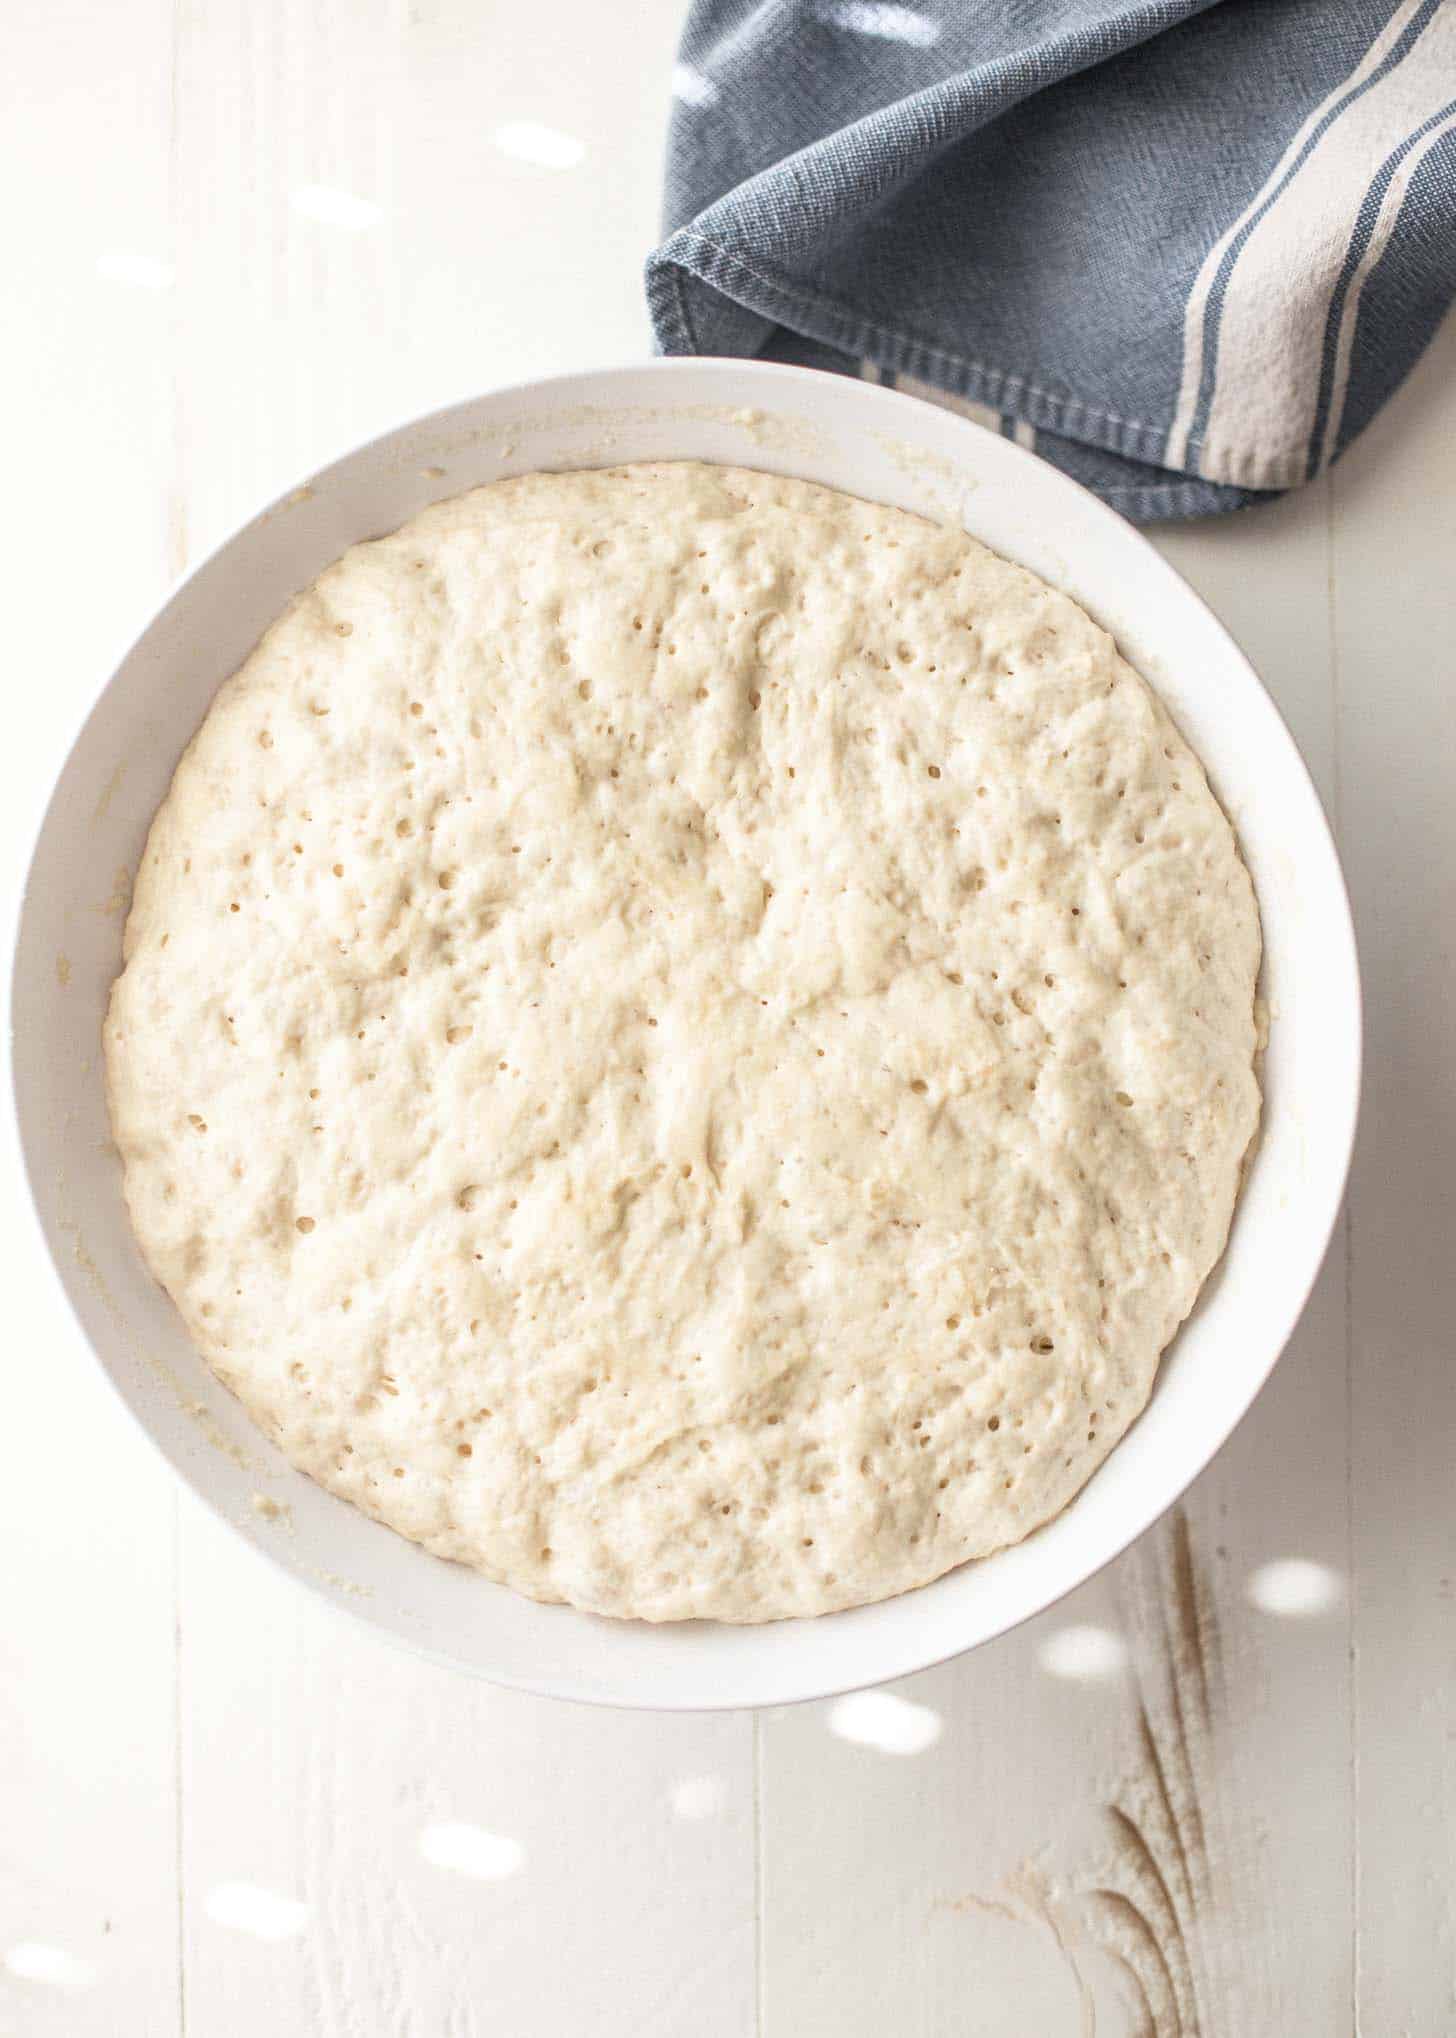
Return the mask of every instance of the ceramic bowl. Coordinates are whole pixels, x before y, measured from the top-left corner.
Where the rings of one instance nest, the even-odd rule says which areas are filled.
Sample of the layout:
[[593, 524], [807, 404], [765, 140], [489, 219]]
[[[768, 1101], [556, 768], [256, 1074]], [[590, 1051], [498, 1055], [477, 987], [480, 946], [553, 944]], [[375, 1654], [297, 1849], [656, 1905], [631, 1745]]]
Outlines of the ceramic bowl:
[[[504, 1684], [582, 1700], [667, 1709], [738, 1707], [809, 1699], [900, 1676], [996, 1637], [1078, 1585], [1146, 1529], [1191, 1484], [1250, 1405], [1289, 1337], [1317, 1274], [1339, 1205], [1352, 1144], [1359, 1086], [1360, 987], [1347, 897], [1331, 835], [1297, 748], [1254, 672], [1212, 614], [1134, 528], [1033, 454], [953, 413], [864, 382], [771, 365], [722, 361], [665, 361], [498, 391], [409, 423], [347, 454], [250, 520], [183, 581], [119, 663], [77, 737], [41, 827], [20, 923], [14, 985], [13, 1091], [36, 1208], [60, 1283], [107, 1379], [182, 1479], [226, 1522], [314, 1595], [429, 1657]], [[178, 759], [217, 689], [292, 595], [353, 542], [387, 532], [434, 500], [522, 471], [680, 457], [781, 471], [961, 525], [1082, 602], [1163, 696], [1235, 823], [1259, 895], [1266, 949], [1263, 991], [1273, 1016], [1265, 1069], [1266, 1117], [1224, 1259], [1164, 1361], [1149, 1407], [1071, 1506], [1020, 1545], [885, 1603], [817, 1619], [755, 1627], [619, 1623], [529, 1601], [414, 1547], [293, 1471], [202, 1364], [142, 1262], [128, 1225], [103, 1094], [99, 1026], [119, 963], [124, 885]]]

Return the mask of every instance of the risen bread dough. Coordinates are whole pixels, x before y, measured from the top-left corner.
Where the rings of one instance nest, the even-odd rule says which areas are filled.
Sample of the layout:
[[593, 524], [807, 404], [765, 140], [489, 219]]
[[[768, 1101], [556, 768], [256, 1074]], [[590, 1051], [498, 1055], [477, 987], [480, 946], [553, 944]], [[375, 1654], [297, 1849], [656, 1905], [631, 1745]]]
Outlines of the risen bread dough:
[[810, 1615], [893, 1594], [1022, 1537], [1068, 1503], [1146, 1402], [1160, 1356], [1222, 1249], [1258, 1110], [1254, 1000], [1260, 936], [1251, 884], [1200, 765], [1106, 634], [1069, 600], [960, 533], [809, 485], [727, 468], [671, 464], [519, 479], [448, 502], [345, 556], [291, 606], [219, 696], [182, 761], [147, 843], [105, 1033], [112, 1111], [136, 1235], [202, 1354], [297, 1466], [407, 1536], [536, 1597], [652, 1619]]

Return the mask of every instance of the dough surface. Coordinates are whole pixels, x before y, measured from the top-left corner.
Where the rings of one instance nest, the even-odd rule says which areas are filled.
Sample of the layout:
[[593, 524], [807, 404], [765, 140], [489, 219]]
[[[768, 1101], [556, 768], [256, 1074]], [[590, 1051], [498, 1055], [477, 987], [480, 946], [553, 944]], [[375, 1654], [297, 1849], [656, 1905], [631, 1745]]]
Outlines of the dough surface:
[[408, 1537], [533, 1596], [618, 1615], [758, 1621], [875, 1601], [1019, 1539], [1064, 1508], [1146, 1403], [1160, 1358], [1223, 1247], [1258, 1109], [1254, 995], [1261, 943], [1252, 885], [1199, 763], [1107, 635], [1069, 600], [959, 532], [807, 484], [729, 468], [673, 463], [524, 478], [472, 492], [348, 553], [289, 608], [214, 701], [150, 830], [104, 1034], [112, 1114], [136, 1236], [203, 1356], [296, 1466]]

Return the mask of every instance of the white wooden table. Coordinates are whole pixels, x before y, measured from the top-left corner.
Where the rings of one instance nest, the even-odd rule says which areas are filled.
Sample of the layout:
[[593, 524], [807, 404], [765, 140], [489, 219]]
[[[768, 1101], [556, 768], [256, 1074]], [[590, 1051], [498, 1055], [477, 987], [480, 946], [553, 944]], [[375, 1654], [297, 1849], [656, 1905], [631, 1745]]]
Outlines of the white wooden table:
[[[1240, 636], [1291, 722], [1335, 816], [1359, 915], [1369, 1005], [1368, 1100], [1347, 1217], [1303, 1325], [1256, 1410], [1172, 1519], [1070, 1601], [994, 1647], [872, 1698], [753, 1717], [678, 1719], [587, 1711], [495, 1692], [417, 1663], [316, 1610], [200, 1513], [114, 1409], [36, 1266], [5, 1252], [0, 1493], [0, 2038], [578, 2038], [1073, 2038], [1073, 2034], [1442, 2034], [1456, 2030], [1456, 1614], [1453, 1542], [1456, 805], [1456, 325], [1450, 324], [1396, 401], [1332, 477], [1288, 503], [1158, 540]], [[146, 0], [5, 9], [0, 132], [8, 239], [4, 528], [7, 729], [0, 747], [0, 827], [8, 892], [71, 729], [112, 656], [170, 579], [258, 501], [362, 435], [485, 384], [645, 353], [639, 262], [652, 240], [677, 0], [523, 8], [503, 0]], [[0, 1237], [19, 1237], [19, 1181], [5, 1156]]]

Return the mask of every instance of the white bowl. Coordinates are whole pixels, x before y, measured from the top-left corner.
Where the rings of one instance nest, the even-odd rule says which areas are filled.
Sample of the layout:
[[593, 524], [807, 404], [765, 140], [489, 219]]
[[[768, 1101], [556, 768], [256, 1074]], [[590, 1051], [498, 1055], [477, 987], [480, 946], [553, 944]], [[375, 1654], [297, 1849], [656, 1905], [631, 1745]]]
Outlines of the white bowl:
[[[759, 363], [666, 361], [492, 393], [409, 424], [349, 454], [246, 524], [182, 583], [121, 662], [78, 736], [41, 827], [21, 920], [14, 986], [14, 1087], [36, 1208], [60, 1281], [107, 1377], [179, 1474], [224, 1520], [315, 1594], [434, 1659], [528, 1690], [586, 1700], [677, 1710], [807, 1700], [905, 1674], [981, 1643], [1039, 1611], [1101, 1567], [1175, 1502], [1243, 1415], [1290, 1335], [1318, 1270], [1340, 1202], [1353, 1136], [1359, 1084], [1359, 985], [1349, 906], [1330, 832], [1297, 749], [1253, 671], [1213, 616], [1132, 527], [1029, 452], [942, 410], [863, 382]], [[293, 594], [353, 542], [389, 531], [433, 500], [522, 471], [688, 456], [790, 473], [910, 510], [951, 518], [1079, 599], [1162, 694], [1234, 820], [1259, 893], [1266, 947], [1264, 990], [1274, 1016], [1265, 1072], [1266, 1117], [1224, 1262], [1166, 1358], [1149, 1408], [1071, 1507], [1019, 1546], [886, 1603], [823, 1618], [754, 1628], [614, 1622], [531, 1602], [409, 1544], [294, 1472], [202, 1364], [142, 1263], [127, 1223], [103, 1094], [99, 1025], [118, 960], [123, 913], [115, 874], [135, 868], [151, 816], [214, 692]]]

